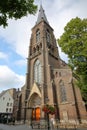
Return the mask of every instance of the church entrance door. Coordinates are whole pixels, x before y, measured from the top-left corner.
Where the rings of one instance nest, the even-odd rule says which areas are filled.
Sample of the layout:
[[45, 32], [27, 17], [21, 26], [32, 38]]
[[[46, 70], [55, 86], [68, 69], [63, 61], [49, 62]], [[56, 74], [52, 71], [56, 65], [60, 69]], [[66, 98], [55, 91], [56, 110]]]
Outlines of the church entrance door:
[[38, 107], [36, 108], [34, 108], [32, 114], [33, 119], [38, 120], [40, 119], [40, 108]]

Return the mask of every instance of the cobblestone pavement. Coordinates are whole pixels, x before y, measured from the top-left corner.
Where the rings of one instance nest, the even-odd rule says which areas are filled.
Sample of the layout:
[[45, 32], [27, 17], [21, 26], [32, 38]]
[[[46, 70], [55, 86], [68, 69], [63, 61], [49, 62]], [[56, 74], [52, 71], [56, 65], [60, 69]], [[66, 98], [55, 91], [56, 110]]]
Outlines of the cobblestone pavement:
[[29, 130], [30, 129], [28, 125], [8, 125], [0, 124], [0, 130]]
[[[24, 125], [8, 125], [0, 124], [0, 130], [42, 130], [40, 129], [33, 129], [28, 125], [24, 124], [26, 125], [22, 124]], [[60, 128], [54, 129], [50, 128], [50, 130], [87, 130], [87, 128], [74, 128], [72, 129], [66, 128], [62, 129], [64, 128]], [[48, 130], [46, 129], [41, 129], [44, 130]]]

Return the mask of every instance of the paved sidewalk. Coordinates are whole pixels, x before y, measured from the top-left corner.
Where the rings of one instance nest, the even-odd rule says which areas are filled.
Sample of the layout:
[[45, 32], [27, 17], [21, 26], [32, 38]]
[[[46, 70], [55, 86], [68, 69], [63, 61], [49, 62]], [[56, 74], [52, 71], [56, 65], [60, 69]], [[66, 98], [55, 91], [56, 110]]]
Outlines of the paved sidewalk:
[[0, 124], [0, 130], [29, 130], [30, 129], [28, 125], [8, 125]]
[[[29, 125], [25, 124], [24, 126], [24, 124], [20, 125], [21, 124], [17, 125], [10, 125], [0, 124], [0, 130], [42, 130], [40, 129], [32, 129]], [[60, 128], [54, 129], [50, 128], [50, 130], [87, 130], [87, 128], [77, 128], [75, 129], [76, 128], [69, 129], [71, 128]], [[44, 130], [48, 130], [46, 129], [41, 129]]]

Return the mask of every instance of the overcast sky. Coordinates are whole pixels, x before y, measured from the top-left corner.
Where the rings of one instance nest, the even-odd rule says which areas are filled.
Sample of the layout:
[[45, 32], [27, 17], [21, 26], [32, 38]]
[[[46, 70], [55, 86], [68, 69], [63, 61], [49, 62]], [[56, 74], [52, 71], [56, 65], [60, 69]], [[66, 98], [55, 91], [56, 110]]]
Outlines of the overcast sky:
[[[28, 15], [28, 16], [16, 21], [14, 20], [9, 20], [8, 23], [9, 23], [8, 26], [4, 30], [3, 27], [0, 27], [0, 93], [3, 89], [4, 90], [11, 88], [19, 88], [23, 86], [25, 82], [26, 71], [27, 69], [26, 59], [28, 55], [28, 50], [31, 32], [32, 27], [34, 26], [37, 19], [38, 12], [37, 10], [37, 14], [34, 16], [32, 15]], [[64, 28], [67, 23], [68, 22], [73, 18], [77, 17], [84, 19], [82, 18], [87, 18], [87, 0], [42, 0], [42, 5], [45, 11], [46, 16], [49, 22], [49, 23], [54, 30], [54, 32], [56, 39], [60, 37], [62, 35], [63, 31]], [[67, 61], [67, 57], [64, 54], [60, 52], [60, 56], [63, 60]], [[40, 0], [35, 0], [35, 2], [38, 6], [38, 9], [40, 6]]]

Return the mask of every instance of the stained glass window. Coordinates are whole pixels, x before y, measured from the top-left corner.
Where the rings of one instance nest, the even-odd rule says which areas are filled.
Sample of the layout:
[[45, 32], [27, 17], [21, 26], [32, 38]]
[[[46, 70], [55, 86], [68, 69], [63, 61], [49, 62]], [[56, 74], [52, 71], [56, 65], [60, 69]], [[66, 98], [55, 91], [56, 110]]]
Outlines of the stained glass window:
[[34, 66], [34, 81], [39, 84], [41, 83], [41, 64], [39, 60], [36, 60]]
[[59, 84], [60, 90], [60, 98], [61, 102], [63, 102], [67, 101], [66, 90], [64, 84], [63, 80], [62, 82], [61, 80]]

